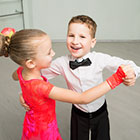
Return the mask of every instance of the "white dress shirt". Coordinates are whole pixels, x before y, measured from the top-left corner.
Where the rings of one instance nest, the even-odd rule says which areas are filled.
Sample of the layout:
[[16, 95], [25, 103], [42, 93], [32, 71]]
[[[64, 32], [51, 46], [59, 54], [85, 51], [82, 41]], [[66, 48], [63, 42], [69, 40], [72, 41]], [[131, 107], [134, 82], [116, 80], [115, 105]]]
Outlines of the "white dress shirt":
[[[41, 70], [43, 77], [44, 75], [47, 79], [51, 79], [55, 77], [56, 76], [61, 75], [65, 78], [68, 88], [68, 89], [81, 93], [93, 87], [98, 85], [103, 82], [103, 71], [105, 68], [114, 73], [121, 64], [131, 64], [134, 69], [136, 76], [136, 78], [140, 76], [140, 67], [136, 66], [134, 62], [128, 60], [124, 60], [120, 58], [116, 57], [113, 57], [109, 55], [101, 53], [98, 53], [94, 51], [89, 53], [82, 58], [78, 59], [78, 61], [82, 61], [83, 58], [89, 58], [92, 62], [93, 63], [89, 66], [82, 66], [75, 69], [74, 70], [70, 69], [69, 65], [69, 61], [72, 60], [76, 60], [70, 55], [62, 56], [58, 58], [53, 61], [50, 68]], [[104, 104], [105, 100], [105, 96], [103, 96], [88, 104], [75, 104], [75, 106], [83, 111], [88, 112], [93, 112], [97, 110]]]

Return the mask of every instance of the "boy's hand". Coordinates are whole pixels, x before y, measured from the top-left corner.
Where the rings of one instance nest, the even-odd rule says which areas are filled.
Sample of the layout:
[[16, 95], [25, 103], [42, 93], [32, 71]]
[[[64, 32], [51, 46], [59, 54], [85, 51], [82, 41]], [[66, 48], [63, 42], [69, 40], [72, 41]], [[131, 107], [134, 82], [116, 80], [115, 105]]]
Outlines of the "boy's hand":
[[134, 70], [131, 65], [121, 65], [122, 68], [126, 75], [125, 79], [124, 77], [123, 80], [123, 84], [127, 86], [133, 86], [134, 85], [136, 80], [136, 76]]
[[22, 92], [19, 97], [20, 103], [22, 105], [26, 111], [29, 111], [30, 109], [28, 105], [26, 104], [24, 99], [22, 95]]
[[12, 75], [13, 80], [17, 81], [18, 79], [19, 81], [17, 71], [14, 71]]

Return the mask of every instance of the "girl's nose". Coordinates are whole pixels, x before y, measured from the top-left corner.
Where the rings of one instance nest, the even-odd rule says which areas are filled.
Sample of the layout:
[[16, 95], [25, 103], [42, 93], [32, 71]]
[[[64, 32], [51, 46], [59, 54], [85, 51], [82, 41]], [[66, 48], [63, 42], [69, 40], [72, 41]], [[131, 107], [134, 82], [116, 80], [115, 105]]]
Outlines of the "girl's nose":
[[52, 49], [52, 53], [51, 51], [52, 54], [52, 58], [55, 54], [55, 53]]

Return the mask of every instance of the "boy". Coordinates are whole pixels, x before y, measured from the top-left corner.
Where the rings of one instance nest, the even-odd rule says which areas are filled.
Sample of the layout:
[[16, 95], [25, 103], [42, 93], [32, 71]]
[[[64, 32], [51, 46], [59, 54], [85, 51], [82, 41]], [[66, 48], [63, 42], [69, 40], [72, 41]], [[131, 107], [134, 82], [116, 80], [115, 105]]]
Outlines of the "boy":
[[[80, 15], [72, 18], [69, 23], [68, 26], [67, 43], [67, 47], [71, 55], [64, 56], [60, 57], [53, 61], [51, 67], [47, 69], [42, 70], [42, 74], [49, 79], [53, 78], [58, 75], [63, 75], [66, 81], [68, 88], [75, 91], [80, 92], [84, 91], [90, 88], [94, 84], [95, 86], [99, 84], [103, 81], [102, 72], [104, 68], [106, 68], [114, 73], [121, 64], [131, 64], [135, 72], [129, 74], [128, 78], [124, 79], [124, 84], [130, 86], [134, 84], [135, 80], [135, 75], [136, 77], [140, 76], [140, 67], [138, 67], [131, 61], [127, 61], [117, 57], [112, 57], [106, 54], [94, 52], [90, 52], [91, 48], [95, 47], [96, 41], [95, 35], [96, 31], [96, 24], [89, 16]], [[89, 140], [89, 130], [91, 130], [91, 140], [110, 140], [109, 127], [109, 121], [108, 117], [107, 106], [105, 96], [102, 97], [93, 102], [89, 104], [84, 105], [76, 104], [72, 105], [71, 124], [71, 140]]]

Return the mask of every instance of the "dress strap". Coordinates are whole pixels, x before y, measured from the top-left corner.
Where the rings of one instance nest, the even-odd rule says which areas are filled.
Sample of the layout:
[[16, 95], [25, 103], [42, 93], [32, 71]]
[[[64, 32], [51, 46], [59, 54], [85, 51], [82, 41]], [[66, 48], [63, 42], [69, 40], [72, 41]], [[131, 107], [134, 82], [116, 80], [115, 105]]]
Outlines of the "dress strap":
[[22, 73], [23, 67], [19, 67], [17, 70], [18, 77], [20, 81], [24, 82], [22, 75]]

